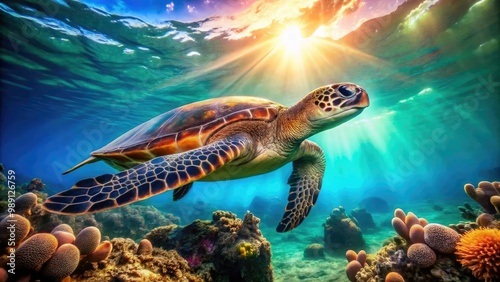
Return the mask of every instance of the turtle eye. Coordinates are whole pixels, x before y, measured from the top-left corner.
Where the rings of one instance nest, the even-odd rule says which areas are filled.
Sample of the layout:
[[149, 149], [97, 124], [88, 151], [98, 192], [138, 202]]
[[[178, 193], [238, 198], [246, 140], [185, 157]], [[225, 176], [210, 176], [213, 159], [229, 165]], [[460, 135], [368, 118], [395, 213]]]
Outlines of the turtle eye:
[[[350, 87], [349, 86], [351, 85], [341, 85], [337, 90], [340, 95], [345, 98], [350, 98], [354, 96], [357, 93], [356, 88]], [[354, 90], [356, 91], [353, 91]]]

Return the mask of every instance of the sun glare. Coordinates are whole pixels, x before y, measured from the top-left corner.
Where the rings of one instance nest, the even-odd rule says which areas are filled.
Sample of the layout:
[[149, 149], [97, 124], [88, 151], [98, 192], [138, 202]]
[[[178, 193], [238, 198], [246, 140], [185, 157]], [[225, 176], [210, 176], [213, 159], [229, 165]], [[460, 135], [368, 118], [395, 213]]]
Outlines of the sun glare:
[[281, 34], [280, 39], [280, 45], [285, 48], [284, 49], [288, 51], [293, 51], [291, 52], [296, 53], [300, 52], [303, 43], [306, 39], [302, 37], [302, 35], [300, 29], [296, 26], [290, 26], [283, 30]]
[[291, 26], [287, 28], [282, 32], [281, 37], [282, 42], [286, 44], [294, 44], [301, 43], [299, 42], [303, 39], [301, 33], [300, 29], [296, 26]]

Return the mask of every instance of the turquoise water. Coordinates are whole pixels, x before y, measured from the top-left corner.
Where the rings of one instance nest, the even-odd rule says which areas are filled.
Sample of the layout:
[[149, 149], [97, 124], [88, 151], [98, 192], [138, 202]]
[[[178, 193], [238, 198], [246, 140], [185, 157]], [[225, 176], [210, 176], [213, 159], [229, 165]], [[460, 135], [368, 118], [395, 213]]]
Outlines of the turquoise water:
[[[316, 135], [310, 138], [323, 148], [328, 160], [320, 196], [308, 219], [295, 232], [300, 235], [308, 229], [322, 237], [321, 223], [333, 208], [342, 205], [349, 211], [365, 198], [378, 197], [388, 201], [390, 218], [393, 208], [401, 206], [411, 209], [437, 201], [450, 209], [468, 199], [461, 188], [466, 183], [476, 184], [482, 180], [498, 180], [500, 176], [500, 118], [498, 108], [500, 104], [500, 42], [498, 0], [462, 1], [440, 0], [426, 9], [417, 6], [422, 1], [410, 1], [391, 14], [367, 22], [341, 38], [335, 39], [312, 36], [302, 42], [298, 52], [290, 42], [278, 40], [276, 34], [264, 33], [257, 36], [230, 40], [199, 28], [199, 22], [186, 23], [175, 21], [153, 24], [138, 18], [113, 14], [75, 2], [6, 1], [0, 4], [2, 22], [1, 31], [2, 85], [0, 162], [26, 180], [37, 177], [46, 183], [49, 194], [67, 189], [80, 179], [116, 171], [102, 163], [90, 164], [62, 177], [62, 172], [88, 157], [90, 152], [100, 148], [135, 126], [162, 113], [185, 104], [211, 98], [235, 95], [258, 96], [291, 106], [316, 87], [337, 82], [348, 81], [361, 85], [369, 94], [371, 105], [361, 115], [343, 125]], [[179, 202], [171, 203], [171, 191], [145, 201], [165, 211], [195, 209], [197, 205], [207, 205], [216, 209], [230, 209], [242, 215], [255, 197], [275, 198], [285, 206], [288, 190], [287, 179], [291, 171], [291, 164], [271, 173], [247, 179], [212, 183], [195, 183], [192, 192]], [[458, 211], [455, 215], [437, 214], [444, 223], [458, 221]], [[274, 226], [280, 221], [277, 217], [264, 232], [273, 239]], [[255, 216], [262, 217], [266, 215], [255, 209]], [[274, 257], [281, 257], [278, 248]], [[208, 218], [211, 212], [199, 216]]]

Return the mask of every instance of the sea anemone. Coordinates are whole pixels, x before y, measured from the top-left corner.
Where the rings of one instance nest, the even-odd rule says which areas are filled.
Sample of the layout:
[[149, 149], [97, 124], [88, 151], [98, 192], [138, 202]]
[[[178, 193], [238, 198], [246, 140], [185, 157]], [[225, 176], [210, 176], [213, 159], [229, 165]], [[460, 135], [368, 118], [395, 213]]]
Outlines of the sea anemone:
[[483, 279], [487, 282], [499, 281], [500, 277], [500, 230], [496, 229], [488, 229], [480, 228], [465, 233], [456, 246], [456, 254], [459, 262], [464, 266], [472, 270], [474, 276], [479, 279]]

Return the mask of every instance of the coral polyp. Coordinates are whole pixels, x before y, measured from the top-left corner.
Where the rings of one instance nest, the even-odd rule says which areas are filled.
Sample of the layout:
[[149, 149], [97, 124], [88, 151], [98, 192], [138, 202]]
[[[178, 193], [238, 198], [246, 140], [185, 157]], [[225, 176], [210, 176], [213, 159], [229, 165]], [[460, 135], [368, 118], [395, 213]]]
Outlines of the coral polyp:
[[459, 262], [464, 266], [470, 269], [476, 278], [483, 279], [487, 282], [499, 281], [500, 277], [500, 229], [484, 229], [482, 228], [466, 232], [457, 244], [455, 253]]

